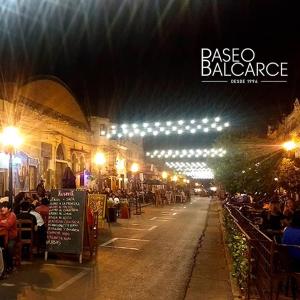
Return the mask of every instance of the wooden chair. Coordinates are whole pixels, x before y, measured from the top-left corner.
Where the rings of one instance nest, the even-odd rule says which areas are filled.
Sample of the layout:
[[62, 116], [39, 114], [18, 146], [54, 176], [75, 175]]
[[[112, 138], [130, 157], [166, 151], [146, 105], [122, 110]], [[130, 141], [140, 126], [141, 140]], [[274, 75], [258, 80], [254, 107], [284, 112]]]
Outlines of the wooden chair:
[[23, 220], [22, 219], [18, 219], [17, 222], [17, 226], [19, 233], [19, 239], [21, 251], [22, 254], [23, 249], [24, 245], [28, 247], [29, 255], [30, 260], [32, 260], [34, 236], [34, 225], [32, 221], [32, 220], [27, 219]]

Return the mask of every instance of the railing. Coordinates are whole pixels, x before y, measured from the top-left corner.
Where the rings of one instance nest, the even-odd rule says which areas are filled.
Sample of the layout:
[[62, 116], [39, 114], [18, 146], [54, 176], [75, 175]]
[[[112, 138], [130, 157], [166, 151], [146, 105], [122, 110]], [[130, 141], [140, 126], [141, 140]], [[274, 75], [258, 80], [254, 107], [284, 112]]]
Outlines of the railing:
[[231, 205], [226, 205], [225, 209], [234, 222], [239, 231], [245, 236], [248, 250], [248, 265], [249, 263], [248, 272], [247, 287], [245, 291], [246, 296], [249, 300], [252, 295], [256, 287], [256, 289], [262, 299], [272, 299], [273, 291], [273, 286], [272, 281], [273, 271], [274, 249], [275, 245], [274, 242], [247, 219], [241, 212]]

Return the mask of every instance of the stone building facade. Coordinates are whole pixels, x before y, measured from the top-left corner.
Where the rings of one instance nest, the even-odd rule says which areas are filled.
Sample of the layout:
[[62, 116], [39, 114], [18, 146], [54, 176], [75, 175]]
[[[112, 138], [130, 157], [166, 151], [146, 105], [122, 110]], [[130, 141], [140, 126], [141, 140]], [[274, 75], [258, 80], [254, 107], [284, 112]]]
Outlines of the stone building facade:
[[274, 129], [270, 126], [269, 125], [268, 132], [268, 137], [271, 139], [276, 139], [282, 142], [292, 138], [299, 139], [300, 135], [300, 104], [298, 99], [296, 98], [294, 102], [293, 109], [287, 116], [283, 117], [281, 121], [275, 129]]
[[[142, 140], [110, 140], [106, 138], [107, 129], [112, 125], [109, 119], [94, 117], [88, 117], [84, 114], [71, 90], [61, 81], [54, 77], [39, 77], [22, 84], [6, 83], [0, 87], [0, 132], [5, 126], [14, 125], [20, 129], [24, 141], [14, 156], [13, 164], [14, 192], [34, 190], [40, 178], [44, 178], [47, 189], [61, 187], [61, 181], [65, 167], [70, 166], [76, 176], [76, 186], [87, 186], [89, 179], [101, 173], [109, 187], [116, 189], [120, 187], [127, 188], [128, 178], [128, 170], [131, 163], [135, 162], [140, 164], [142, 172], [144, 154]], [[8, 157], [5, 153], [5, 149], [0, 145], [0, 195], [2, 196], [8, 187]], [[95, 166], [94, 157], [99, 150], [106, 155], [106, 163], [102, 166]]]

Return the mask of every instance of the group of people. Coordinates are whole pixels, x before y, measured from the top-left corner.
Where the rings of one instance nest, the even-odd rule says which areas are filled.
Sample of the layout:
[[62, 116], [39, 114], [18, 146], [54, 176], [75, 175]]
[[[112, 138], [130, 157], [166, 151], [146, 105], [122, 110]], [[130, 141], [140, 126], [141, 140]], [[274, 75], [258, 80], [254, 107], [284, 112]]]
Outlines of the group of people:
[[[9, 273], [14, 270], [13, 262], [13, 258], [18, 236], [17, 225], [17, 220], [32, 220], [33, 235], [36, 237], [34, 242], [38, 249], [44, 249], [46, 244], [46, 231], [49, 212], [49, 200], [45, 197], [41, 199], [38, 196], [28, 197], [24, 191], [15, 196], [13, 208], [10, 206], [8, 197], [4, 197], [0, 199], [0, 230], [6, 232], [8, 240], [5, 246], [2, 239], [0, 246], [4, 248], [5, 273]], [[26, 237], [20, 237], [22, 238], [28, 238], [31, 234]]]
[[[254, 222], [259, 228], [263, 232], [277, 243], [292, 246], [300, 246], [300, 207], [300, 203], [286, 196], [281, 196], [275, 195], [267, 197], [263, 199], [256, 199], [247, 195], [245, 195], [236, 202], [240, 205], [240, 209], [244, 215]], [[290, 253], [294, 261], [294, 265], [300, 272], [300, 247], [298, 249], [294, 249]], [[251, 208], [255, 208], [260, 213], [255, 213], [255, 217], [251, 219]]]

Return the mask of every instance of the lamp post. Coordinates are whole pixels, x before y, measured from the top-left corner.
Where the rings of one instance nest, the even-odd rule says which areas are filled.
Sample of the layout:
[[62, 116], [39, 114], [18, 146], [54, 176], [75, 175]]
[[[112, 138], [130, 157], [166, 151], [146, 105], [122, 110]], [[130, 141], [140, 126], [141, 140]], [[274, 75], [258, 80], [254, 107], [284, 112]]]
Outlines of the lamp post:
[[178, 180], [178, 176], [177, 175], [173, 175], [171, 179], [171, 180], [173, 183], [173, 188], [175, 192], [176, 189], [176, 185]]
[[137, 183], [136, 174], [139, 170], [139, 165], [137, 163], [133, 163], [131, 166], [131, 170], [133, 177], [133, 191], [136, 192], [135, 195], [136, 196], [135, 199], [136, 212], [135, 213], [136, 215], [140, 215], [142, 213], [141, 209], [141, 205], [139, 200], [139, 196], [137, 192], [138, 188], [137, 187]]
[[131, 166], [131, 171], [133, 175], [133, 181], [134, 191], [137, 191], [137, 185], [136, 178], [136, 174], [139, 170], [139, 165], [137, 163], [133, 163]]
[[18, 147], [22, 144], [22, 137], [20, 136], [19, 129], [13, 126], [7, 126], [9, 127], [5, 127], [0, 135], [0, 140], [4, 147], [5, 151], [5, 152], [9, 154], [9, 203], [11, 207], [13, 203], [13, 155], [17, 148]]
[[[123, 189], [124, 187], [124, 174], [125, 164], [125, 160], [121, 158], [118, 158], [116, 162], [116, 168], [118, 175], [119, 180], [118, 183], [118, 188], [119, 188]], [[121, 180], [121, 184], [120, 182]]]
[[102, 166], [106, 163], [106, 159], [104, 153], [100, 152], [97, 152], [94, 159], [95, 164], [98, 166], [98, 189], [100, 193], [102, 190], [102, 177], [101, 170]]
[[166, 188], [167, 188], [167, 184], [168, 174], [166, 171], [163, 171], [161, 175], [162, 179], [163, 179], [163, 183], [166, 184]]
[[279, 194], [278, 181], [279, 181], [278, 177], [275, 177], [274, 179], [276, 187], [275, 191], [276, 191], [277, 194]]

